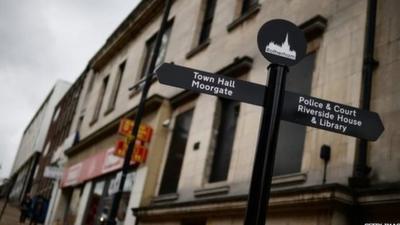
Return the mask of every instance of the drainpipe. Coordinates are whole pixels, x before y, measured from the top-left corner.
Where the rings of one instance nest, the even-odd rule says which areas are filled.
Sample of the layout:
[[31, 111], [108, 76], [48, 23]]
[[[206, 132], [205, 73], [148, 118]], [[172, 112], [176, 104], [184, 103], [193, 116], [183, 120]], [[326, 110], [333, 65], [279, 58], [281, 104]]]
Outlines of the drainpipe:
[[[367, 16], [364, 47], [363, 64], [362, 73], [363, 77], [361, 102], [361, 108], [365, 110], [370, 110], [371, 91], [372, 85], [372, 78], [373, 72], [376, 67], [378, 63], [374, 58], [375, 27], [377, 6], [377, 0], [368, 0]], [[359, 187], [364, 187], [369, 185], [369, 180], [368, 175], [372, 169], [367, 164], [367, 153], [368, 141], [364, 139], [360, 139], [358, 143], [358, 152], [357, 159], [353, 175], [349, 180], [350, 186]]]

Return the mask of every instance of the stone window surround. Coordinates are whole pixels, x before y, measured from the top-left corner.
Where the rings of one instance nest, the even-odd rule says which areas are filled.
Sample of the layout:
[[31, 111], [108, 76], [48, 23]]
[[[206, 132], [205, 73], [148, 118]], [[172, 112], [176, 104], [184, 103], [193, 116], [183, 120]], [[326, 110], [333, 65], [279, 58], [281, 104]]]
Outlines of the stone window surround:
[[[168, 156], [170, 144], [171, 144], [173, 132], [172, 133], [173, 129], [172, 127], [167, 127], [169, 131], [167, 135], [167, 139], [165, 145], [165, 149], [164, 154], [162, 157], [161, 164], [160, 168], [162, 168], [162, 171], [160, 172], [158, 177], [156, 191], [152, 201], [155, 203], [167, 201], [171, 201], [176, 200], [180, 197], [178, 193], [172, 193], [159, 195], [160, 188], [164, 173], [164, 168], [165, 168]], [[196, 101], [197, 97], [188, 102], [185, 102], [178, 106], [174, 109], [171, 115], [170, 124], [175, 124], [176, 118], [180, 114], [190, 110], [195, 110], [196, 105]], [[186, 148], [188, 148], [189, 144], [188, 142]], [[180, 180], [178, 183], [178, 189], [179, 187]], [[190, 135], [190, 130], [189, 132], [189, 137]], [[183, 161], [182, 164], [183, 166]]]

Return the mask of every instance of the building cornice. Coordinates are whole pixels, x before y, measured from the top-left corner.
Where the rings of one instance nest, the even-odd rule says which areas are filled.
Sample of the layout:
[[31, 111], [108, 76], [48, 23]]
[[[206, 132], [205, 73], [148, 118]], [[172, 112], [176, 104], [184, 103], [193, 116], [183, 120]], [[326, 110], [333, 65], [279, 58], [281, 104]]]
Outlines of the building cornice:
[[[356, 208], [366, 210], [371, 207], [390, 207], [393, 209], [400, 209], [400, 194], [399, 183], [393, 183], [391, 184], [379, 184], [361, 189], [354, 189], [348, 186], [337, 184], [331, 184], [300, 187], [296, 187], [285, 189], [272, 189], [269, 210], [271, 214], [291, 211], [298, 212], [312, 211], [324, 209], [341, 209], [348, 210]], [[225, 216], [243, 216], [247, 205], [247, 195], [241, 195], [239, 196], [228, 196], [209, 198], [185, 202], [153, 203], [151, 206], [134, 208], [132, 210], [134, 214], [142, 221], [176, 220], [177, 218], [194, 217]]]
[[[132, 208], [134, 215], [138, 217], [140, 221], [155, 221], [189, 217], [199, 217], [240, 215], [244, 215], [247, 204], [247, 195], [242, 195], [238, 196], [231, 196], [217, 197], [186, 202], [166, 203], [156, 204], [146, 207]], [[345, 208], [354, 205], [353, 194], [351, 190], [345, 186], [338, 184], [330, 184], [328, 185], [321, 185], [309, 187], [299, 187], [283, 190], [272, 190], [270, 202], [270, 213], [276, 213], [289, 210], [314, 210], [317, 208], [330, 208], [333, 206], [337, 206]]]
[[137, 6], [126, 18], [115, 30], [109, 37], [106, 42], [98, 51], [92, 58], [89, 63], [91, 67], [96, 71], [100, 70], [104, 65], [128, 43], [135, 38], [146, 25], [153, 20], [157, 18], [157, 15], [161, 13], [164, 5], [164, 1], [158, 0], [142, 0]]

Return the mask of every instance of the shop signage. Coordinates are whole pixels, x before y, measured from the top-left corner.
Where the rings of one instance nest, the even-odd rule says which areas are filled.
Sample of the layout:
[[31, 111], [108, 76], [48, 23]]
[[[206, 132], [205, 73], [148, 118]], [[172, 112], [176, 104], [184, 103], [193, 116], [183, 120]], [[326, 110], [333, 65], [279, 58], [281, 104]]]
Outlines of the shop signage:
[[121, 157], [124, 157], [128, 147], [128, 143], [124, 140], [117, 140], [115, 146], [114, 155]]
[[[124, 119], [121, 119], [118, 131], [118, 133], [122, 135], [122, 136], [129, 137], [131, 136], [132, 130], [134, 126], [134, 121], [126, 118], [122, 118]], [[137, 139], [138, 140], [145, 142], [151, 142], [152, 132], [153, 131], [151, 127], [147, 125], [142, 124], [139, 128]]]
[[131, 135], [131, 132], [134, 126], [134, 121], [126, 118], [122, 118], [124, 119], [121, 119], [118, 131], [118, 133], [124, 136], [128, 136]]
[[82, 181], [81, 177], [81, 173], [83, 164], [84, 163], [80, 162], [65, 169], [63, 175], [62, 181], [61, 182], [63, 187], [70, 186], [78, 184]]
[[143, 163], [145, 162], [147, 158], [148, 150], [145, 146], [140, 145], [136, 147], [135, 146], [134, 153], [133, 151], [131, 162], [136, 163]]
[[[131, 163], [135, 164], [138, 163], [144, 163], [147, 157], [148, 150], [147, 146], [151, 140], [153, 130], [150, 126], [144, 125], [140, 125], [133, 152], [131, 159]], [[124, 136], [124, 139], [120, 139], [116, 141], [114, 155], [119, 157], [124, 158], [127, 152], [129, 143], [133, 139], [131, 135], [134, 125], [134, 121], [126, 118], [123, 118], [120, 122], [118, 133]]]
[[52, 179], [60, 179], [62, 177], [63, 171], [61, 168], [54, 166], [46, 166], [44, 172], [44, 177]]
[[[131, 163], [142, 163], [146, 161], [147, 155], [148, 150], [146, 146], [143, 145], [141, 141], [137, 140], [135, 146], [132, 156], [131, 161]], [[119, 157], [124, 158], [126, 154], [128, 148], [128, 144], [126, 140], [117, 140], [115, 148], [114, 155], [118, 156]]]
[[64, 170], [61, 182], [62, 187], [77, 185], [86, 181], [94, 178], [117, 170], [122, 168], [123, 162], [123, 158], [114, 155], [114, 147], [107, 149], [98, 153], [64, 169]]

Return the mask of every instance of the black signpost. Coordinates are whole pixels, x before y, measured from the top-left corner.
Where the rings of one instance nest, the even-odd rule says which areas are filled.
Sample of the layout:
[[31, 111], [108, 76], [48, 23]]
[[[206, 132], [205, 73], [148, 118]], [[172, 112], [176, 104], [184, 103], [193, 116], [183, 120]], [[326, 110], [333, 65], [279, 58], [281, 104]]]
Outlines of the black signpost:
[[286, 75], [288, 71], [288, 67], [297, 63], [305, 56], [306, 46], [306, 41], [303, 32], [292, 23], [284, 20], [271, 20], [263, 25], [259, 31], [257, 39], [258, 47], [263, 56], [272, 63], [269, 67], [268, 89], [265, 92], [263, 111], [255, 157], [245, 218], [244, 225], [264, 225], [266, 220], [275, 158], [276, 148], [278, 137], [281, 112], [285, 93], [285, 89]]
[[295, 25], [288, 21], [278, 19], [269, 21], [262, 26], [258, 34], [258, 46], [263, 56], [271, 62], [268, 68], [269, 72], [268, 87], [261, 85], [224, 76], [166, 63], [159, 67], [156, 72], [160, 83], [193, 91], [212, 95], [261, 106], [263, 110], [252, 176], [244, 225], [265, 225], [272, 179], [276, 148], [279, 131], [280, 119], [342, 134], [374, 141], [382, 134], [384, 127], [377, 113], [362, 110], [349, 106], [308, 96], [285, 91], [286, 76], [289, 70], [288, 66], [296, 65], [306, 55], [306, 42], [303, 32]]
[[262, 106], [265, 87], [261, 85], [245, 81], [235, 79], [225, 76], [213, 74], [172, 64], [165, 63], [157, 69], [156, 73], [158, 76], [159, 82], [168, 85], [203, 93], [217, 96], [234, 100]]

